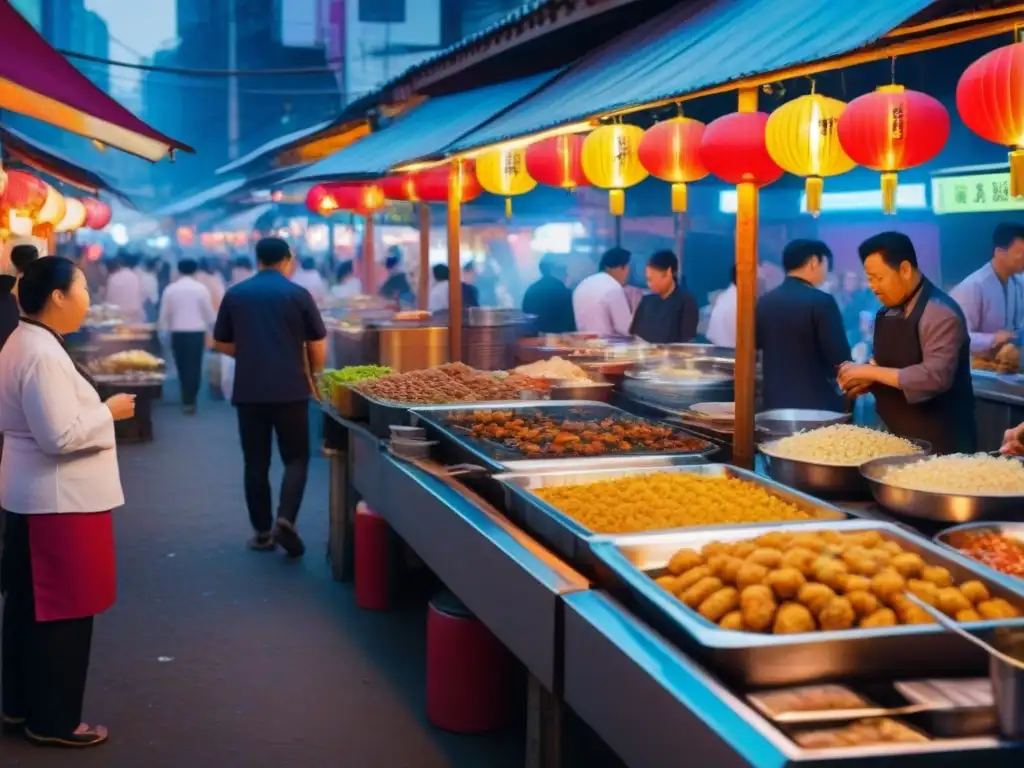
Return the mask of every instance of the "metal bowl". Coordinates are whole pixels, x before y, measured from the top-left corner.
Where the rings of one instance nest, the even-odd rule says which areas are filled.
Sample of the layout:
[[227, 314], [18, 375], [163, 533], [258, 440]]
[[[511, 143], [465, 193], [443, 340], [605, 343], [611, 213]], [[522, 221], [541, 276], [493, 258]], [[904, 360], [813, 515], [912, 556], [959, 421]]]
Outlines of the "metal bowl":
[[[846, 496], [854, 498], [871, 494], [868, 482], [862, 474], [860, 465], [847, 466], [822, 464], [774, 456], [762, 450], [768, 474], [772, 479], [804, 492], [835, 497]], [[931, 443], [920, 440], [912, 440], [923, 452], [911, 456], [916, 459], [932, 454]]]
[[1024, 495], [985, 496], [981, 495], [954, 495], [902, 488], [886, 484], [880, 479], [889, 468], [922, 460], [920, 456], [879, 458], [860, 466], [860, 472], [866, 480], [876, 501], [888, 510], [905, 516], [951, 523], [1015, 519], [1024, 505]]
[[823, 410], [795, 409], [771, 409], [755, 415], [755, 426], [773, 435], [784, 436], [799, 432], [849, 421], [852, 414]]

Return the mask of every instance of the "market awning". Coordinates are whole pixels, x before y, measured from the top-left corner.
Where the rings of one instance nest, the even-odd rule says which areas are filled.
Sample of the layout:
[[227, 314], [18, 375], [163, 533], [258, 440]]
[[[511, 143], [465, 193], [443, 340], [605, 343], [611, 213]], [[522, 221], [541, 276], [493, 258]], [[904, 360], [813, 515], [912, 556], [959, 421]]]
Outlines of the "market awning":
[[43, 144], [13, 129], [0, 125], [0, 150], [5, 161], [16, 161], [33, 168], [62, 182], [95, 194], [101, 191], [108, 192], [131, 204], [129, 198], [99, 174], [82, 166]]
[[194, 211], [210, 203], [225, 197], [243, 186], [248, 181], [244, 178], [234, 178], [217, 184], [153, 212], [152, 216], [160, 218], [181, 216]]
[[101, 90], [50, 45], [6, 0], [0, 2], [0, 108], [24, 114], [152, 161], [157, 161], [176, 149], [192, 152], [191, 148], [153, 129]]
[[272, 208], [272, 204], [264, 203], [234, 213], [225, 217], [214, 223], [207, 222], [203, 227], [208, 231], [232, 232], [251, 231], [255, 229], [257, 220]]
[[451, 143], [507, 110], [551, 80], [557, 73], [550, 72], [540, 75], [430, 99], [396, 118], [391, 125], [304, 169], [289, 178], [288, 182], [376, 178], [403, 164], [442, 154]]
[[932, 4], [936, 0], [859, 0], [841, 3], [834, 0], [803, 0], [781, 4], [776, 0], [717, 0], [681, 3], [587, 55], [557, 79], [496, 119], [452, 143], [451, 151], [463, 151], [540, 132], [625, 108], [667, 100], [757, 74], [775, 72], [801, 64], [827, 59], [860, 48], [885, 35]]

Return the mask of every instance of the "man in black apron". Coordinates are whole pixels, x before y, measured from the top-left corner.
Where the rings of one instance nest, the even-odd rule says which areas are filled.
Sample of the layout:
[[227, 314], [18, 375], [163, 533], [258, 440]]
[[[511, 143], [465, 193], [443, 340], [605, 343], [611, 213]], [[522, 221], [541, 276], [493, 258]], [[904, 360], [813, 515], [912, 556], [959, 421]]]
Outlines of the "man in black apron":
[[883, 304], [875, 319], [873, 364], [863, 365], [847, 363], [840, 368], [839, 382], [844, 391], [855, 396], [870, 391], [875, 395], [878, 414], [889, 430], [901, 436], [929, 441], [936, 453], [975, 452], [977, 445], [974, 396], [970, 371], [969, 339], [963, 314], [956, 302], [925, 278], [919, 270], [913, 244], [907, 236], [896, 232], [885, 232], [870, 238], [860, 245], [859, 252], [872, 290]]

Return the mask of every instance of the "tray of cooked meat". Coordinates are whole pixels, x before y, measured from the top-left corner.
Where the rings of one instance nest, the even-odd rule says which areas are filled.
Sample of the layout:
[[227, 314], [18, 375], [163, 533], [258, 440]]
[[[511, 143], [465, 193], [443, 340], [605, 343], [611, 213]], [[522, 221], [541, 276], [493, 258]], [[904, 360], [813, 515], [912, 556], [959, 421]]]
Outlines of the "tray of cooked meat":
[[413, 416], [436, 435], [461, 447], [461, 461], [479, 465], [493, 472], [507, 469], [509, 463], [522, 460], [593, 459], [628, 456], [653, 456], [676, 455], [695, 457], [710, 455], [718, 449], [715, 445], [674, 425], [633, 416], [613, 406], [589, 401], [524, 401], [512, 404], [443, 406], [416, 409]]

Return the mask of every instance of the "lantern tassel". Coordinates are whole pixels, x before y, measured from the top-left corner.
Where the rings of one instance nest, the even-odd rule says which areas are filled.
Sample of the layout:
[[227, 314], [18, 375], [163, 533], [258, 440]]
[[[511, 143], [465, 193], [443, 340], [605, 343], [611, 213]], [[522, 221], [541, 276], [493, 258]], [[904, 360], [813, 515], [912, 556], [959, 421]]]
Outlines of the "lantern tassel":
[[884, 173], [881, 175], [882, 207], [883, 213], [887, 215], [892, 215], [896, 213], [897, 207], [896, 203], [897, 199], [897, 173]]
[[613, 189], [609, 191], [609, 210], [612, 215], [616, 216], [620, 216], [624, 215], [625, 207], [625, 194], [623, 189]]
[[1010, 174], [1010, 195], [1015, 198], [1024, 197], [1024, 149], [1016, 149], [1009, 152]]
[[820, 177], [808, 177], [805, 182], [806, 208], [811, 215], [816, 218], [820, 215], [821, 211], [823, 191], [823, 179]]
[[671, 187], [671, 191], [672, 211], [676, 213], [685, 213], [687, 209], [688, 195], [685, 183], [674, 183]]
[[512, 216], [512, 202], [511, 198], [507, 197], [505, 199], [505, 217], [509, 220]]

